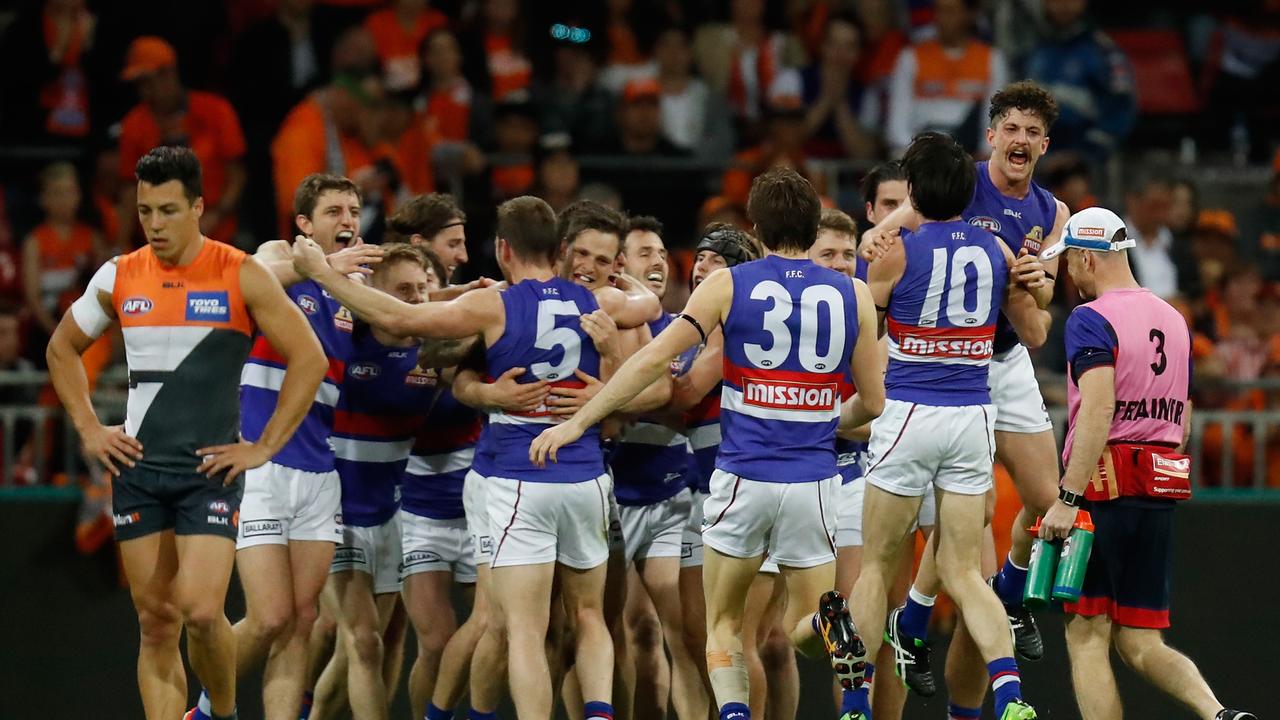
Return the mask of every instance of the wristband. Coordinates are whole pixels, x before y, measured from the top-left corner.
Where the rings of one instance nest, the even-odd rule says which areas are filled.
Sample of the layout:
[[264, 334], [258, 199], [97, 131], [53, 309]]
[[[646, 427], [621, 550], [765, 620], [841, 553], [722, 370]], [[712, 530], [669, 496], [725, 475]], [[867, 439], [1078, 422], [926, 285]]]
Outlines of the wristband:
[[1081, 495], [1067, 490], [1065, 487], [1060, 487], [1058, 495], [1058, 499], [1065, 504], [1076, 509], [1080, 506]]

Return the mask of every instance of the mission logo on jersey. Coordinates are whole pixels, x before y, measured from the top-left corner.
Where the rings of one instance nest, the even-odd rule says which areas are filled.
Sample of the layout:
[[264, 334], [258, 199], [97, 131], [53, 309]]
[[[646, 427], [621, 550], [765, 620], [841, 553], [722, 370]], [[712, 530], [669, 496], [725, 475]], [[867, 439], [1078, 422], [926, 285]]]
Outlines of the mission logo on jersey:
[[746, 404], [764, 408], [819, 412], [830, 412], [835, 406], [839, 397], [838, 386], [834, 383], [817, 384], [753, 378], [743, 378], [743, 391]]

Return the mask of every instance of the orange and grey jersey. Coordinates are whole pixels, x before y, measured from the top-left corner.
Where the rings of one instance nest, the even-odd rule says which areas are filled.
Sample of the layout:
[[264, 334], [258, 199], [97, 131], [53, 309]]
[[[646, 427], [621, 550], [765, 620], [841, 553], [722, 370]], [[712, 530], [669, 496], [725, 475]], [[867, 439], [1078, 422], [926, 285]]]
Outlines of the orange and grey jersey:
[[202, 460], [195, 454], [199, 448], [234, 442], [239, 438], [239, 379], [251, 343], [252, 323], [240, 289], [240, 269], [247, 255], [228, 245], [205, 238], [196, 259], [186, 267], [162, 264], [148, 246], [114, 260], [114, 279], [95, 277], [94, 287], [110, 292], [112, 305], [123, 330], [129, 373], [129, 386], [125, 431], [143, 444], [142, 468], [168, 472], [193, 473]]

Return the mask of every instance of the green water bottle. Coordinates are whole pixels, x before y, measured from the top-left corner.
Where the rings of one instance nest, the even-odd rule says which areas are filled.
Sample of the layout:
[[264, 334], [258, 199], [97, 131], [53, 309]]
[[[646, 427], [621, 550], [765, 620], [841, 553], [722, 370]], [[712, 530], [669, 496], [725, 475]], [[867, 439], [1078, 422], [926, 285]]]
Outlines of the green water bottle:
[[1064, 542], [1059, 557], [1051, 597], [1056, 601], [1075, 602], [1079, 599], [1094, 539], [1094, 528], [1090, 513], [1081, 509], [1077, 514], [1073, 528]]
[[[1037, 537], [1033, 542], [1023, 600], [1024, 607], [1030, 610], [1043, 610], [1051, 604], [1059, 557], [1057, 544]], [[1041, 520], [1037, 519], [1036, 524], [1028, 530], [1034, 535], [1038, 535]]]

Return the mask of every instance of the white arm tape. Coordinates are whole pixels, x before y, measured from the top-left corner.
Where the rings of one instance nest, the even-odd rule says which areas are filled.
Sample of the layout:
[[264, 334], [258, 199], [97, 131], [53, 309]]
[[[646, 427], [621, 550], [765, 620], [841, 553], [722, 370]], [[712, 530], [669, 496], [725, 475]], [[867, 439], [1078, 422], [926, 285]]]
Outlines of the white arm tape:
[[113, 319], [104, 310], [98, 297], [99, 293], [112, 294], [116, 277], [116, 261], [112, 259], [101, 267], [92, 278], [84, 294], [73, 303], [70, 309], [73, 317], [79, 327], [88, 337], [95, 338], [100, 337], [110, 325]]

